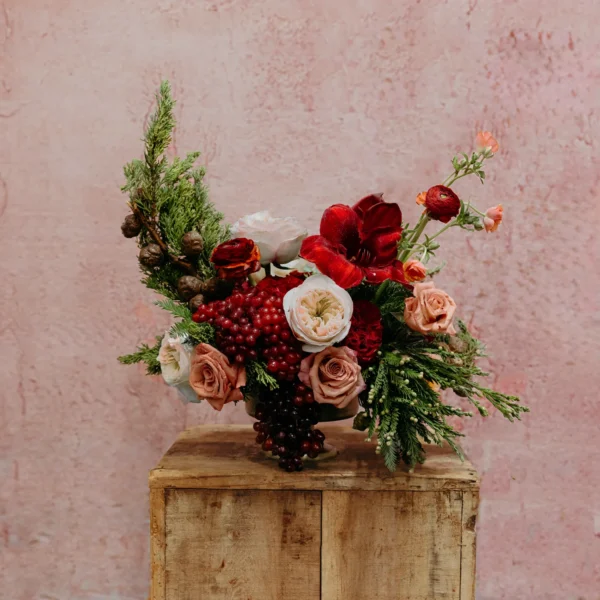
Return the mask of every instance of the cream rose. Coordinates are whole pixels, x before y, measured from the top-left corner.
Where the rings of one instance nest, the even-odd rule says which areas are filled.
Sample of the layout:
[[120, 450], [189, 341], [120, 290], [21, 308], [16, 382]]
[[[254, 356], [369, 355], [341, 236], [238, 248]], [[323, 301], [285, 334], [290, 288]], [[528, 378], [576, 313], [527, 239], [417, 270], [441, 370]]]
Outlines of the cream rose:
[[301, 362], [301, 369], [297, 377], [306, 385], [312, 389], [315, 400], [320, 403], [332, 404], [339, 408], [344, 408], [354, 401], [357, 402], [358, 396], [366, 387], [357, 358], [356, 353], [348, 347], [329, 347], [317, 354], [312, 354]]
[[408, 327], [423, 334], [438, 333], [456, 334], [452, 322], [456, 306], [452, 298], [445, 292], [436, 288], [433, 282], [416, 283], [414, 287], [414, 297], [407, 299], [405, 303], [404, 319]]
[[261, 211], [244, 217], [235, 222], [231, 229], [233, 237], [240, 237], [252, 239], [259, 248], [261, 257], [261, 264], [266, 265], [270, 263], [284, 264], [296, 259], [303, 239], [308, 235], [307, 230], [291, 217], [281, 218], [272, 217], [269, 211]]
[[349, 332], [353, 308], [353, 302], [348, 292], [339, 286], [330, 278], [321, 274], [317, 274], [307, 278], [303, 284], [287, 292], [283, 301], [283, 306], [287, 320], [296, 338], [303, 343], [302, 349], [307, 352], [318, 352], [344, 339]]
[[213, 347], [207, 344], [200, 344], [195, 348], [191, 361], [189, 383], [200, 399], [205, 399], [215, 409], [220, 411], [227, 402], [243, 400], [243, 395], [239, 387], [246, 386], [246, 372], [244, 367], [237, 364], [232, 365], [226, 356]]

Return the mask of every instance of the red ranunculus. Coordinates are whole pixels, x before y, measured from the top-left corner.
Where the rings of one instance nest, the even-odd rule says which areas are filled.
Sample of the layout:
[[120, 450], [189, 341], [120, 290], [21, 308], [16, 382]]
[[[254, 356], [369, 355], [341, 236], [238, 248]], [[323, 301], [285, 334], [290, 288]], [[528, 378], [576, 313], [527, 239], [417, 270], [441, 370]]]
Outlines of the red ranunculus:
[[354, 207], [338, 204], [332, 206], [325, 210], [320, 225], [320, 235], [310, 236], [303, 241], [300, 256], [316, 265], [320, 272], [331, 278], [340, 286], [347, 289], [359, 285], [364, 277], [368, 283], [377, 284], [389, 279], [402, 283], [406, 283], [401, 262], [397, 260], [397, 245], [400, 239], [402, 230], [402, 215], [399, 206], [395, 203], [384, 202], [381, 195], [370, 195], [359, 201]]
[[460, 201], [458, 197], [449, 187], [438, 185], [429, 189], [426, 194], [425, 205], [429, 215], [432, 219], [447, 223], [453, 218], [457, 216], [460, 210]]
[[211, 261], [217, 269], [218, 276], [223, 279], [241, 279], [260, 269], [260, 252], [258, 247], [252, 240], [245, 238], [237, 238], [227, 241], [221, 244], [214, 249], [211, 256]]
[[284, 277], [266, 277], [259, 282], [255, 288], [259, 291], [263, 291], [281, 296], [285, 295], [288, 291], [302, 284], [305, 280], [304, 274], [295, 271]]
[[376, 354], [382, 344], [383, 332], [383, 327], [380, 310], [375, 304], [365, 300], [356, 300], [354, 304], [353, 314], [351, 322], [351, 327], [349, 332], [343, 343], [356, 352], [360, 365], [370, 364], [376, 358]]

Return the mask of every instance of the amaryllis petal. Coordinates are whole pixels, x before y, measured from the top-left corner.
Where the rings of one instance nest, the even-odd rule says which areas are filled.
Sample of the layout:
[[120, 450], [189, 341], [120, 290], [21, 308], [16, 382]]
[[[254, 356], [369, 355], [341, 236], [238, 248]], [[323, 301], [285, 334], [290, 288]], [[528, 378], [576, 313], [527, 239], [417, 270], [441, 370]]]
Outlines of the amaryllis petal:
[[318, 269], [346, 289], [358, 285], [366, 275], [369, 282], [376, 283], [392, 278], [397, 281], [404, 281], [403, 271], [394, 266], [398, 254], [397, 245], [400, 239], [402, 230], [402, 215], [398, 204], [385, 202], [380, 194], [374, 194], [363, 198], [351, 208], [345, 205], [337, 204], [327, 209], [322, 218], [319, 236], [312, 236], [304, 240], [300, 253], [303, 258], [315, 264]]
[[359, 224], [359, 218], [357, 214], [351, 207], [341, 204], [337, 204], [326, 209], [322, 217], [320, 228], [321, 235], [334, 244], [339, 244], [351, 250], [357, 247], [359, 242], [359, 236], [358, 232]]
[[371, 267], [365, 268], [366, 282], [373, 284], [379, 284], [389, 279], [396, 282], [401, 283], [406, 286], [410, 287], [410, 286], [406, 279], [403, 268], [403, 263], [396, 259], [392, 264], [385, 267]]
[[373, 266], [382, 266], [390, 264], [390, 262], [396, 259], [398, 254], [398, 243], [401, 237], [401, 233], [397, 232], [387, 232], [374, 235], [363, 242], [363, 246], [367, 249], [374, 258], [372, 262]]
[[336, 245], [331, 243], [322, 236], [309, 236], [303, 241], [300, 253], [301, 257], [317, 265], [321, 273], [328, 276], [338, 285], [346, 289], [359, 285], [363, 278], [363, 273], [361, 268], [351, 262], [341, 253]]
[[352, 207], [354, 211], [358, 214], [361, 219], [364, 219], [366, 211], [370, 209], [373, 206], [384, 202], [383, 199], [383, 194], [372, 194], [365, 197], [360, 200]]
[[360, 232], [361, 240], [366, 240], [377, 232], [385, 231], [401, 233], [402, 229], [402, 214], [398, 204], [393, 203], [382, 202], [373, 206], [366, 211], [360, 227]]

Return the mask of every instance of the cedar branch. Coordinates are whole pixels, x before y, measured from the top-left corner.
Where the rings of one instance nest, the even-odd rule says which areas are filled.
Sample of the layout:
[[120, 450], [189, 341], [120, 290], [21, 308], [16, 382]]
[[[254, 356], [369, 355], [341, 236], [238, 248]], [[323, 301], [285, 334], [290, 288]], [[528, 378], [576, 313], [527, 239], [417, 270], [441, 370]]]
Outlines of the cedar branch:
[[150, 235], [155, 242], [161, 249], [168, 258], [168, 260], [189, 274], [197, 277], [197, 272], [193, 265], [187, 261], [169, 253], [168, 247], [154, 226], [144, 215], [133, 200], [130, 204], [132, 212], [135, 214], [142, 224], [148, 231]]

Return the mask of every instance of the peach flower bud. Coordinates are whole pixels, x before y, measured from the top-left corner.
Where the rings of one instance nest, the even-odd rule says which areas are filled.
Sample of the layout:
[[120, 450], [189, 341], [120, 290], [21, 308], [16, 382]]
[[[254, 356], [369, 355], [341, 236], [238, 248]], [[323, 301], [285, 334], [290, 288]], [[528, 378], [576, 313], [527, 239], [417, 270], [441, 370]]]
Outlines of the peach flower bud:
[[338, 408], [344, 408], [357, 401], [359, 394], [367, 388], [363, 379], [355, 351], [347, 347], [329, 347], [317, 354], [312, 353], [301, 362], [301, 369], [298, 375], [300, 381], [312, 389], [316, 403], [332, 404]]
[[453, 335], [456, 333], [452, 323], [456, 305], [452, 298], [445, 292], [436, 288], [433, 282], [415, 283], [412, 299], [407, 297], [405, 304], [404, 319], [407, 327], [424, 334], [436, 333]]
[[483, 222], [486, 232], [493, 232], [497, 230], [498, 226], [502, 223], [503, 213], [503, 207], [501, 204], [490, 208], [486, 211]]
[[416, 197], [416, 203], [419, 205], [424, 205], [426, 201], [426, 198], [427, 192], [426, 191], [419, 193]]
[[499, 145], [497, 141], [489, 131], [479, 131], [476, 137], [476, 144], [479, 151], [482, 151], [488, 149], [494, 154], [499, 150]]
[[246, 385], [246, 372], [244, 367], [236, 363], [232, 365], [227, 357], [218, 350], [208, 344], [203, 343], [196, 346], [191, 362], [189, 383], [200, 399], [204, 399], [216, 410], [220, 411], [227, 402], [243, 400], [243, 395], [240, 388]]
[[441, 387], [439, 383], [432, 381], [427, 380], [426, 382], [429, 387], [436, 393], [439, 393], [441, 389]]
[[427, 270], [425, 266], [420, 261], [416, 260], [408, 260], [403, 266], [405, 277], [408, 282], [412, 282], [421, 281], [425, 278], [427, 274]]

